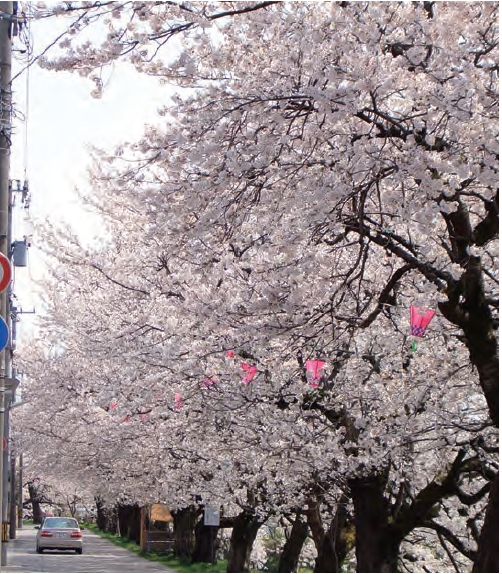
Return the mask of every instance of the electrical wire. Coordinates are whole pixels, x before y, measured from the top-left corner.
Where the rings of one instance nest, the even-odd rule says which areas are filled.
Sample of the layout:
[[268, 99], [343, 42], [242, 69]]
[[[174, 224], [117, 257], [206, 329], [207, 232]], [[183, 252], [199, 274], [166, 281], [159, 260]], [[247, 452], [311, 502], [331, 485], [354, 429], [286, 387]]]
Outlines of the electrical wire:
[[24, 124], [23, 160], [24, 174], [24, 182], [28, 181], [29, 142], [29, 119], [30, 97], [30, 79], [31, 63], [33, 52], [33, 42], [31, 28], [31, 3], [26, 3], [23, 8], [21, 13], [23, 17], [19, 33], [20, 40], [26, 49], [26, 60], [27, 64], [25, 78], [25, 101]]

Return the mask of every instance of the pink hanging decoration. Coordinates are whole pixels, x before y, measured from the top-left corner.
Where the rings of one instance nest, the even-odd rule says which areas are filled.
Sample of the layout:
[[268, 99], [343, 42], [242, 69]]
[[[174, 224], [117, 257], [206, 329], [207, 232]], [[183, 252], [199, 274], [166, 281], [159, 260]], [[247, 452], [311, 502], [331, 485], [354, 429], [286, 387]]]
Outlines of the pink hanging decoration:
[[181, 394], [177, 393], [174, 394], [175, 408], [176, 410], [180, 410], [181, 409], [183, 405], [182, 398]]
[[257, 371], [257, 367], [245, 363], [241, 363], [241, 367], [246, 374], [242, 377], [242, 382], [244, 382], [248, 386], [253, 379], [256, 374]]
[[109, 404], [109, 410], [113, 410], [117, 408], [117, 402], [114, 398]]
[[415, 306], [410, 306], [410, 313], [411, 335], [418, 337], [423, 337], [426, 329], [435, 314], [435, 310], [428, 310], [420, 308]]
[[235, 356], [233, 351], [231, 350], [227, 350], [226, 353], [227, 357], [231, 359], [233, 359]]
[[123, 420], [123, 422], [130, 423], [131, 421], [130, 417], [128, 416], [126, 416]]
[[318, 372], [326, 366], [326, 362], [321, 360], [306, 360], [305, 366], [307, 373], [312, 373], [312, 376], [308, 380], [310, 386], [315, 387], [319, 387], [319, 382], [323, 375]]

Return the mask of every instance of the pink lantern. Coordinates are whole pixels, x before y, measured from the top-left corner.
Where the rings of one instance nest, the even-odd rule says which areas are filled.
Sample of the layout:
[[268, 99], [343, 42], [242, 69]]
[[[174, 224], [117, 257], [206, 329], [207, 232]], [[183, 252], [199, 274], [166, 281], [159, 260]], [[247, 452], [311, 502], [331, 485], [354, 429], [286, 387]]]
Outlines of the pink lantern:
[[234, 357], [235, 356], [233, 351], [232, 350], [228, 350], [227, 349], [226, 354], [228, 358], [233, 359]]
[[257, 371], [257, 367], [245, 363], [241, 363], [241, 367], [245, 373], [245, 374], [242, 378], [242, 382], [244, 382], [248, 386], [254, 377]]
[[319, 387], [319, 382], [323, 375], [318, 372], [326, 366], [326, 362], [321, 360], [306, 360], [305, 366], [307, 373], [312, 373], [308, 380], [311, 387]]
[[428, 310], [417, 307], [412, 305], [410, 308], [410, 319], [411, 335], [417, 337], [423, 337], [426, 329], [435, 314], [435, 310]]
[[175, 408], [176, 410], [180, 410], [182, 407], [183, 406], [182, 397], [180, 393], [176, 393], [174, 394]]

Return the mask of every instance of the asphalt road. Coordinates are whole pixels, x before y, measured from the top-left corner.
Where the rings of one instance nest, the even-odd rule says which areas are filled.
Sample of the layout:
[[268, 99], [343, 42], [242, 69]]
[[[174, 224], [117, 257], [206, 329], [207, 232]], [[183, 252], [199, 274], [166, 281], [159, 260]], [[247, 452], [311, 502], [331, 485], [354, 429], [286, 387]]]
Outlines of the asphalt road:
[[1, 568], [0, 572], [7, 572], [18, 573], [22, 572], [57, 573], [136, 573], [175, 572], [172, 570], [159, 564], [140, 557], [129, 551], [119, 547], [104, 539], [86, 530], [84, 532], [84, 549], [82, 555], [77, 555], [73, 552], [44, 551], [41, 555], [36, 553], [36, 531], [32, 526], [26, 525], [17, 531], [16, 539], [7, 542], [7, 564]]

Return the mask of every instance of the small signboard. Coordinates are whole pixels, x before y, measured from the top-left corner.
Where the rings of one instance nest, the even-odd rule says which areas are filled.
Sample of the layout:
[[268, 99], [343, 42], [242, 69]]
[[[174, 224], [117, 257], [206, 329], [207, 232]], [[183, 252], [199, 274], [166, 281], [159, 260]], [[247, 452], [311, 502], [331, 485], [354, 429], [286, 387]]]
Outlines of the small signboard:
[[220, 514], [219, 507], [215, 506], [207, 505], [204, 510], [204, 526], [219, 526], [220, 522]]

